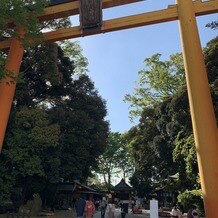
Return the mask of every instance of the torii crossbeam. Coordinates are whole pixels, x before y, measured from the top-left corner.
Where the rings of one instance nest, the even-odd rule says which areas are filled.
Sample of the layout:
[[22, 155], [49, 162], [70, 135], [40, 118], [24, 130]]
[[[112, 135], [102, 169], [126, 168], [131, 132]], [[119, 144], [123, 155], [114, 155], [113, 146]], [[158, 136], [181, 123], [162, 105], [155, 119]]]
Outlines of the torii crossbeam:
[[[101, 30], [96, 30], [94, 29], [88, 33], [84, 33], [79, 26], [61, 29], [49, 32], [44, 34], [45, 41], [49, 42], [53, 42], [62, 40], [75, 38], [87, 35], [92, 35], [101, 33], [105, 33], [115, 31], [137, 27], [172, 21], [178, 20], [178, 12], [177, 5], [171, 5], [166, 9], [140, 14], [124, 17], [103, 21]], [[79, 14], [79, 1], [73, 1], [75, 2], [66, 3], [59, 5], [49, 7], [45, 9], [45, 13], [39, 16], [39, 20], [42, 21], [74, 15]], [[211, 14], [217, 12], [218, 5], [218, 1], [210, 1], [202, 3], [201, 1], [193, 1], [195, 15], [198, 16]], [[113, 7], [124, 4], [142, 1], [143, 0], [121, 0], [117, 1], [107, 0], [102, 1], [102, 7], [105, 8]], [[0, 42], [0, 49], [9, 49], [12, 38], [4, 41]]]
[[[214, 13], [218, 13], [218, 0], [209, 0], [204, 2], [200, 1], [184, 0], [176, 0], [176, 4], [168, 7], [167, 9], [156, 11], [103, 21], [100, 29], [92, 29], [87, 32], [82, 30], [80, 26], [62, 29], [50, 32], [44, 34], [45, 41], [50, 42], [78, 37], [87, 35], [103, 33], [130, 28], [176, 20], [179, 20], [180, 31], [186, 75], [186, 79], [194, 134], [202, 189], [207, 218], [215, 218], [218, 213], [218, 150], [218, 131], [208, 83], [207, 75], [196, 22], [196, 16]], [[0, 84], [0, 151], [2, 148], [3, 142], [15, 90], [16, 84], [8, 85], [7, 84], [9, 78], [4, 78]], [[0, 42], [0, 49], [10, 49], [6, 65], [6, 69], [18, 75], [23, 55], [24, 48], [16, 37]], [[79, 13], [79, 0], [72, 0], [69, 2], [57, 5], [46, 8], [44, 14], [39, 16], [40, 21], [69, 16], [74, 15]], [[139, 0], [102, 0], [102, 8], [106, 8], [141, 1]], [[21, 35], [25, 32], [20, 26], [19, 29]]]

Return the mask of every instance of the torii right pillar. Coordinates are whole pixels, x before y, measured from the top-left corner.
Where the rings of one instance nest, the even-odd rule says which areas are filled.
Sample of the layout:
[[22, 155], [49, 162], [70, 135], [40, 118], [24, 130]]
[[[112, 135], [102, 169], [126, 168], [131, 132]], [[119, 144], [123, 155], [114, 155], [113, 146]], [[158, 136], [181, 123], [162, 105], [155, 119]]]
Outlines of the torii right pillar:
[[207, 218], [215, 218], [218, 214], [218, 141], [218, 132], [214, 110], [211, 97], [207, 74], [198, 31], [195, 14], [194, 6], [192, 0], [176, 0], [177, 6], [181, 40], [183, 52], [184, 63], [186, 75], [186, 79], [192, 122], [198, 161], [198, 165], [205, 209]]

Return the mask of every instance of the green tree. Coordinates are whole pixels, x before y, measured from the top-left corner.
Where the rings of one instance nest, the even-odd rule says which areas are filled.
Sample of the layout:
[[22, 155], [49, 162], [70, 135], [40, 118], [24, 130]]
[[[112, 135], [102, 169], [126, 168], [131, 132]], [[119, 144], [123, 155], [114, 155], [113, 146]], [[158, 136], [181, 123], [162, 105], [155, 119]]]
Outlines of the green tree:
[[131, 160], [130, 152], [129, 151], [127, 142], [123, 134], [122, 134], [118, 132], [110, 132], [105, 152], [99, 157], [99, 163], [98, 170], [97, 172], [102, 176], [103, 176], [106, 186], [107, 186], [109, 190], [111, 186], [111, 179], [114, 174], [122, 173], [122, 174], [124, 178], [132, 171], [133, 167]]
[[[48, 5], [49, 1], [47, 0], [39, 0], [35, 1], [23, 0], [2, 0], [1, 3], [0, 14], [1, 12], [0, 27], [1, 30], [0, 35], [0, 39], [3, 40], [3, 39], [15, 36], [15, 37], [19, 37], [18, 31], [17, 28], [13, 28], [13, 25], [18, 26], [22, 26], [25, 28], [26, 32], [25, 36], [27, 41], [27, 39], [29, 39], [40, 38], [41, 34], [40, 30], [41, 30], [38, 19], [37, 20], [37, 15], [42, 14], [43, 14], [44, 10], [43, 10], [46, 5]], [[8, 22], [10, 22], [10, 25], [8, 25]], [[35, 13], [32, 12], [34, 11]]]
[[[61, 44], [63, 49], [55, 44], [43, 44], [39, 46], [32, 47], [25, 51], [24, 58], [21, 68], [22, 74], [22, 80], [18, 85], [9, 124], [5, 142], [6, 146], [0, 158], [2, 165], [0, 171], [4, 173], [0, 176], [0, 182], [2, 186], [0, 194], [4, 200], [10, 197], [10, 190], [12, 186], [21, 188], [24, 197], [29, 198], [32, 193], [41, 191], [45, 193], [44, 187], [51, 187], [52, 183], [57, 182], [61, 177], [67, 180], [80, 179], [85, 180], [90, 174], [91, 170], [97, 166], [97, 158], [103, 151], [106, 138], [107, 140], [108, 123], [103, 119], [106, 115], [106, 110], [105, 103], [98, 94], [89, 77], [83, 74], [87, 71], [87, 61], [81, 53], [81, 48], [78, 43], [65, 42]], [[0, 24], [1, 28], [0, 37], [3, 40], [13, 36], [18, 37], [17, 28], [8, 28], [7, 24], [8, 20], [18, 26], [21, 25], [26, 29], [25, 40], [22, 40], [25, 46], [29, 45], [27, 40], [34, 39], [41, 42], [42, 37], [41, 30], [44, 28], [57, 28], [69, 25], [69, 19], [60, 19], [39, 24], [36, 14], [43, 13], [43, 9], [47, 4], [48, 0], [40, 0], [35, 2], [23, 0], [6, 1], [2, 0], [0, 9], [1, 15]], [[21, 120], [22, 115], [27, 120], [33, 119], [32, 124], [29, 130], [24, 128], [19, 130], [19, 125], [23, 125], [24, 120]], [[54, 146], [53, 142], [50, 137], [57, 135], [48, 128], [55, 126], [60, 131], [57, 138], [58, 146]], [[5, 75], [4, 66], [6, 56], [5, 53], [1, 53], [0, 78]], [[51, 143], [45, 146], [43, 140], [47, 140]], [[17, 119], [19, 114], [23, 114], [21, 115], [18, 126]], [[33, 140], [29, 145], [26, 145], [32, 136]], [[8, 173], [12, 169], [13, 174], [9, 178]], [[42, 125], [38, 123], [41, 119], [45, 121]], [[46, 121], [39, 116], [46, 116]], [[39, 148], [35, 156], [32, 154]], [[17, 148], [13, 143], [13, 141], [17, 143]], [[12, 165], [19, 165], [13, 169]], [[31, 128], [35, 130], [30, 134]], [[52, 134], [49, 138], [46, 134]], [[18, 159], [14, 160], [13, 155]], [[67, 115], [65, 118], [60, 116]], [[58, 115], [61, 117], [54, 117]]]
[[156, 103], [163, 101], [174, 94], [180, 87], [184, 85], [185, 81], [184, 75], [184, 71], [182, 59], [182, 55], [178, 53], [177, 54], [171, 55], [169, 60], [165, 61], [160, 60], [162, 54], [155, 54], [149, 58], [146, 58], [144, 62], [146, 67], [146, 68], [138, 72], [139, 78], [138, 82], [137, 82], [135, 90], [133, 94], [127, 94], [125, 97], [125, 101], [130, 103], [130, 117], [134, 118], [136, 116], [140, 116], [142, 112], [145, 107], [151, 107]]
[[87, 58], [84, 57], [82, 53], [83, 51], [78, 41], [71, 42], [66, 40], [61, 45], [62, 48], [64, 52], [65, 56], [69, 57], [74, 63], [75, 67], [74, 71], [76, 72], [74, 73], [78, 75], [89, 72], [88, 71], [87, 66], [88, 66], [88, 62]]
[[[5, 160], [11, 164], [12, 160], [9, 156], [15, 153], [17, 148], [20, 158], [20, 163], [27, 164], [31, 172], [31, 167], [35, 167], [33, 171], [34, 174], [27, 177], [22, 174], [15, 174], [14, 183], [14, 187], [21, 187], [27, 198], [34, 192], [44, 193], [56, 182], [62, 178], [66, 181], [72, 181], [77, 178], [84, 182], [91, 174], [91, 171], [97, 167], [97, 158], [104, 151], [107, 138], [108, 124], [104, 119], [107, 113], [105, 103], [99, 95], [92, 82], [89, 77], [82, 72], [74, 72], [75, 66], [74, 61], [75, 59], [65, 56], [64, 51], [55, 44], [43, 44], [25, 52], [24, 59], [22, 65], [22, 81], [18, 83], [12, 112], [16, 117], [11, 115], [8, 129], [6, 137], [6, 148], [2, 150], [5, 155], [0, 157], [5, 168], [9, 170]], [[32, 122], [31, 128], [38, 130], [35, 134], [29, 135], [28, 129], [24, 129], [22, 133], [22, 140], [17, 146], [12, 146], [12, 141], [16, 142], [19, 138], [20, 134], [16, 135], [12, 134], [14, 131], [19, 133], [18, 128], [15, 124], [16, 122], [17, 113], [24, 110], [26, 107], [31, 119], [43, 113], [47, 116], [47, 124], [45, 123], [45, 128], [40, 130], [37, 126], [37, 122]], [[37, 148], [43, 148], [39, 156], [33, 156], [34, 148], [26, 147], [30, 136], [33, 138], [33, 142], [44, 135], [51, 144], [48, 148], [43, 146], [43, 141], [38, 141]], [[60, 131], [58, 137], [58, 146], [53, 147], [53, 141], [46, 135], [49, 129], [49, 125], [56, 126]], [[30, 164], [25, 158], [29, 155], [37, 159], [31, 158]], [[25, 120], [26, 115], [24, 112], [21, 117]], [[30, 181], [28, 187], [24, 181]], [[1, 178], [8, 178], [5, 174]], [[39, 116], [35, 121], [40, 120]], [[10, 152], [5, 151], [10, 148]], [[39, 163], [44, 163], [42, 167]], [[77, 49], [78, 53], [81, 50]]]
[[[183, 113], [176, 117], [180, 117], [179, 122], [181, 126], [180, 130], [175, 138], [175, 142], [176, 146], [174, 150], [174, 157], [175, 161], [179, 162], [181, 167], [183, 166], [185, 170], [181, 171], [181, 183], [187, 183], [181, 186], [184, 190], [188, 188], [190, 190], [194, 187], [199, 188], [200, 186], [198, 179], [197, 161], [193, 135], [192, 130], [187, 100], [185, 101], [187, 94], [185, 89], [183, 95], [179, 98], [175, 99], [174, 105], [178, 104], [174, 109], [174, 113], [177, 113], [182, 110]], [[216, 117], [218, 117], [217, 90], [217, 83], [218, 73], [217, 69], [218, 65], [218, 37], [210, 41], [204, 49], [205, 61], [206, 66], [208, 75], [209, 83], [211, 88], [212, 100], [213, 100]], [[182, 179], [185, 174], [187, 180]], [[188, 123], [188, 125], [184, 125], [184, 123]]]
[[[25, 107], [17, 111], [13, 111], [13, 115], [14, 121], [9, 123], [11, 131], [7, 135], [5, 146], [1, 156], [1, 160], [4, 161], [4, 169], [5, 173], [9, 173], [10, 170], [14, 178], [9, 184], [13, 186], [23, 187], [23, 193], [22, 201], [27, 196], [34, 193], [35, 190], [30, 189], [32, 188], [31, 184], [34, 177], [45, 178], [49, 181], [58, 181], [58, 177], [56, 168], [60, 165], [60, 162], [54, 159], [59, 157], [53, 156], [54, 149], [59, 145], [59, 137], [60, 131], [59, 126], [55, 124], [51, 124], [45, 111], [41, 109], [29, 109]], [[47, 153], [48, 151], [50, 155], [48, 158]], [[6, 176], [5, 174], [2, 176]]]
[[61, 145], [61, 159], [62, 163], [61, 170], [61, 177], [71, 181], [75, 179], [86, 180], [91, 175], [91, 171], [97, 168], [97, 158], [104, 152], [107, 138], [108, 124], [104, 119], [106, 115], [105, 103], [98, 95], [93, 84], [87, 76], [83, 75], [70, 86], [72, 87], [68, 91], [68, 98], [63, 101], [65, 102], [59, 102], [51, 111], [51, 116], [54, 122], [59, 124], [62, 132], [60, 141]]
[[[139, 189], [143, 187], [138, 186], [146, 182], [144, 186], [151, 181], [160, 181], [177, 172], [179, 173], [179, 179], [176, 187], [182, 192], [186, 190], [199, 189], [199, 183], [197, 161], [191, 122], [188, 99], [186, 85], [178, 89], [175, 93], [166, 99], [154, 104], [150, 107], [145, 107], [141, 116], [139, 124], [131, 130], [129, 132], [129, 143], [131, 144], [134, 156], [136, 169], [134, 175], [133, 180]], [[217, 114], [217, 63], [218, 58], [217, 55], [217, 37], [208, 43], [206, 48], [204, 49], [205, 59], [212, 96], [216, 113]]]
[[122, 173], [122, 178], [125, 179], [129, 177], [133, 173], [134, 169], [134, 164], [133, 159], [131, 154], [130, 145], [129, 145], [127, 140], [125, 134], [120, 134], [121, 141], [120, 146], [116, 153], [116, 163], [115, 163], [117, 168], [120, 169], [120, 173]]
[[[37, 14], [42, 14], [44, 7], [48, 4], [49, 0], [40, 0], [34, 1], [20, 0], [2, 0], [0, 10], [1, 17], [0, 22], [0, 40], [4, 40], [12, 37], [16, 37], [20, 38], [19, 32], [17, 27], [23, 26], [25, 30], [25, 37], [20, 40], [27, 46], [29, 39], [37, 41], [41, 41], [42, 39], [41, 27], [37, 18]], [[3, 52], [1, 52], [0, 59], [0, 80], [4, 76], [6, 72], [4, 71], [5, 59], [6, 57]]]
[[[20, 39], [26, 49], [36, 44], [43, 42], [43, 38], [42, 29], [56, 29], [62, 27], [70, 27], [70, 22], [69, 18], [54, 19], [49, 21], [39, 22], [38, 15], [44, 14], [44, 8], [50, 4], [50, 0], [39, 0], [35, 1], [27, 0], [2, 0], [1, 3], [0, 12], [1, 16], [0, 21], [0, 40], [5, 40], [9, 38], [14, 37]], [[4, 68], [6, 57], [5, 52], [1, 52], [0, 57], [0, 80], [4, 76], [11, 76], [13, 80], [16, 79], [10, 72], [6, 72]], [[20, 38], [19, 28], [22, 27], [25, 29], [25, 34]]]
[[173, 127], [172, 123], [170, 126], [170, 118], [167, 113], [169, 100], [166, 100], [160, 104], [158, 104], [153, 108], [147, 108], [143, 111], [142, 116], [138, 125], [129, 131], [129, 142], [132, 148], [135, 164], [135, 172], [131, 180], [131, 184], [134, 186], [137, 185], [136, 190], [143, 195], [149, 196], [151, 194], [151, 190], [155, 188], [154, 184], [163, 180], [167, 179], [170, 175], [174, 175], [177, 171], [177, 164], [173, 162], [173, 156], [172, 154], [174, 146], [172, 138], [169, 128]]
[[[155, 133], [156, 132], [156, 128], [153, 122], [153, 121], [149, 115], [149, 112], [152, 113], [151, 108], [150, 110], [148, 109], [147, 113], [148, 114], [143, 117], [145, 118], [143, 123], [141, 127], [140, 123], [137, 127], [132, 128], [128, 133], [127, 138], [128, 142], [129, 141], [131, 152], [133, 156], [134, 160], [134, 168], [135, 166], [134, 172], [130, 179], [130, 182], [137, 192], [138, 195], [142, 197], [146, 196], [148, 197], [151, 192], [151, 184], [153, 171], [154, 155], [154, 151], [151, 145], [151, 139]], [[143, 128], [144, 123], [145, 124], [147, 128]], [[150, 131], [153, 130], [154, 132]], [[146, 143], [145, 141], [146, 138]]]

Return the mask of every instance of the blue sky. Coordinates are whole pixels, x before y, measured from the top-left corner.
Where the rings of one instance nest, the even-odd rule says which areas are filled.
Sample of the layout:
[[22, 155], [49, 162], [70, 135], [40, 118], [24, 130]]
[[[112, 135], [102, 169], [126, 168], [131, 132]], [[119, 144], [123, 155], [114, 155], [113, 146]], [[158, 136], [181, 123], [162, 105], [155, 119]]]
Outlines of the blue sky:
[[[137, 123], [131, 123], [129, 119], [129, 105], [123, 101], [125, 95], [133, 93], [135, 82], [138, 78], [138, 71], [144, 68], [143, 60], [156, 53], [161, 53], [163, 59], [167, 59], [172, 53], [181, 52], [181, 48], [178, 25], [177, 21], [164, 23], [152, 25], [114, 32], [74, 39], [79, 41], [83, 50], [83, 54], [88, 60], [89, 64], [88, 68], [89, 70], [88, 74], [94, 82], [102, 98], [106, 100], [107, 104], [108, 115], [106, 119], [110, 121], [110, 127], [111, 131], [125, 132]], [[175, 0], [147, 0], [140, 2], [109, 9], [103, 11], [103, 19], [105, 20], [113, 18], [168, 8], [166, 7], [175, 3]], [[209, 40], [217, 36], [217, 31], [204, 27], [207, 23], [218, 19], [218, 14], [215, 14], [198, 17], [197, 19], [199, 32], [202, 46], [204, 47]], [[75, 23], [73, 19], [71, 20]]]

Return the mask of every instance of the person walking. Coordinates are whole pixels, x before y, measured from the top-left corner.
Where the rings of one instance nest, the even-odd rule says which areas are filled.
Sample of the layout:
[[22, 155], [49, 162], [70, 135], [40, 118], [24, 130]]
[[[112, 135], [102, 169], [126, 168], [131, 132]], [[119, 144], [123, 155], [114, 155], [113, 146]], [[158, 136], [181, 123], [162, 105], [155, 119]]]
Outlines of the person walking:
[[197, 207], [194, 205], [192, 205], [187, 214], [187, 218], [199, 218], [199, 214], [197, 210]]
[[86, 201], [85, 211], [86, 213], [86, 217], [88, 218], [92, 218], [95, 212], [95, 206], [91, 198], [90, 199]]
[[86, 201], [81, 197], [78, 199], [77, 199], [74, 206], [75, 206], [76, 214], [77, 218], [83, 218], [85, 209]]
[[105, 216], [105, 213], [107, 205], [106, 199], [107, 198], [103, 197], [101, 202], [100, 203], [101, 217], [102, 218], [106, 217]]
[[123, 201], [122, 201], [120, 205], [121, 211], [121, 218], [125, 218], [125, 217], [128, 212], [128, 208], [129, 204], [127, 202]]
[[175, 205], [172, 210], [171, 213], [171, 218], [181, 218], [181, 216], [182, 216], [180, 211], [177, 207], [176, 205]]
[[109, 198], [108, 200], [108, 204], [106, 208], [106, 218], [115, 218], [115, 206], [112, 198]]

